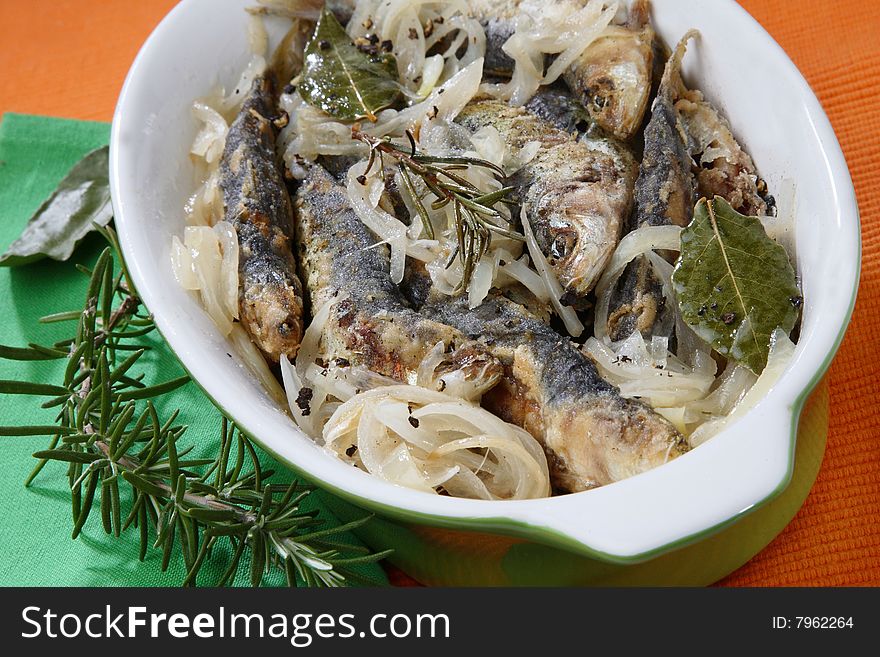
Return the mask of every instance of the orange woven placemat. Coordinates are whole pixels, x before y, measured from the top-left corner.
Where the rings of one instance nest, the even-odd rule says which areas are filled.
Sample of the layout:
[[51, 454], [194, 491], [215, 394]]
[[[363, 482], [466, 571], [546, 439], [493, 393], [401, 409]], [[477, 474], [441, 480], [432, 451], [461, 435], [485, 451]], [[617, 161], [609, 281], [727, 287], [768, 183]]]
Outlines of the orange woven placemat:
[[[854, 321], [830, 373], [831, 407], [830, 433], [825, 460], [813, 491], [792, 524], [753, 560], [721, 583], [727, 585], [879, 585], [880, 579], [880, 408], [874, 395], [880, 366], [880, 189], [880, 102], [880, 3], [873, 0], [742, 0], [742, 4], [778, 41], [806, 76], [828, 113], [850, 165], [862, 214], [864, 249], [862, 279]], [[122, 80], [143, 40], [176, 1], [112, 2], [105, 0], [32, 0], [0, 3], [0, 110], [110, 121]]]

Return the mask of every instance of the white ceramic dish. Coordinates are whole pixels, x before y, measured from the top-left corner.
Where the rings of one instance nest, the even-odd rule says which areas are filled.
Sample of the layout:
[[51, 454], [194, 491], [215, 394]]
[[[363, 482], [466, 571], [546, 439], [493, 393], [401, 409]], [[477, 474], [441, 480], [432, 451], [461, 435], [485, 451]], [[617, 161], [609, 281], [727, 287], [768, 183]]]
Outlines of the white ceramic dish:
[[656, 470], [593, 491], [543, 500], [515, 502], [489, 502], [434, 496], [387, 484], [334, 459], [306, 437], [237, 362], [194, 296], [177, 286], [168, 263], [171, 236], [182, 232], [184, 204], [193, 187], [188, 149], [197, 128], [189, 109], [193, 99], [208, 92], [217, 82], [233, 83], [248, 57], [244, 8], [253, 0], [185, 0], [172, 11], [146, 42], [127, 77], [113, 121], [111, 145], [111, 185], [117, 225], [126, 259], [137, 286], [165, 338], [203, 390], [265, 448], [312, 481], [358, 505], [394, 518], [453, 528], [487, 529], [528, 538], [623, 564], [658, 554], [730, 523], [783, 490], [792, 474], [796, 422], [804, 399], [827, 368], [849, 320], [858, 280], [860, 249], [858, 210], [847, 167], [830, 125], [813, 93], [782, 50], [749, 15], [731, 0], [652, 0], [656, 30], [671, 44], [693, 26], [702, 32], [702, 40], [692, 43], [685, 61], [685, 76], [723, 110], [773, 190], [786, 177], [796, 182], [799, 267], [806, 300], [801, 334], [794, 359], [778, 384], [748, 415], [708, 443]]

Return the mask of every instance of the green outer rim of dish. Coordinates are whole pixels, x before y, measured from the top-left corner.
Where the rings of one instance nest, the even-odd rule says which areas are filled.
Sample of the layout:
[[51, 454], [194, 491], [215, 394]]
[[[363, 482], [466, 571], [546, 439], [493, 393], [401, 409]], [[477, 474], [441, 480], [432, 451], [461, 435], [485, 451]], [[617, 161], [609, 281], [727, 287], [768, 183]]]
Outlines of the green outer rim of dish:
[[[773, 500], [788, 486], [793, 473], [798, 424], [806, 400], [828, 370], [844, 337], [852, 316], [856, 300], [860, 277], [860, 268], [856, 274], [849, 305], [836, 338], [821, 365], [793, 403], [789, 445], [789, 455], [786, 474], [777, 487], [761, 500], [724, 521], [653, 549], [634, 555], [619, 555], [594, 549], [555, 530], [505, 518], [479, 518], [453, 517], [413, 512], [375, 502], [334, 486], [306, 472], [273, 450], [265, 446], [259, 438], [240, 425], [238, 427], [265, 451], [284, 464], [300, 477], [362, 508], [396, 520], [445, 528], [477, 530], [531, 540], [601, 561], [619, 565], [637, 564], [705, 539], [723, 530]], [[219, 404], [189, 372], [181, 362], [191, 379], [213, 403], [232, 421], [237, 422], [233, 414]], [[860, 230], [858, 240], [858, 261], [861, 262], [862, 245]]]

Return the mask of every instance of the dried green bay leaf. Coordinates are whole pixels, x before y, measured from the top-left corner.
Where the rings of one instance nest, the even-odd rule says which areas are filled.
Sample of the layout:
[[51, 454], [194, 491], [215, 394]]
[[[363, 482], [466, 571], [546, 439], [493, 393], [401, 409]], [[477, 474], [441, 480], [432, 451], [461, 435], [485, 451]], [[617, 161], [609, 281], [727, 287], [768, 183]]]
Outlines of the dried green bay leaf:
[[784, 248], [767, 235], [759, 219], [738, 214], [721, 196], [710, 202], [703, 198], [696, 206], [693, 221], [681, 234], [681, 252], [673, 273], [672, 280], [682, 318], [701, 337], [713, 346], [719, 353], [744, 365], [758, 375], [766, 365], [772, 332], [778, 327], [789, 333], [795, 326], [802, 300], [792, 265]]
[[376, 113], [392, 105], [400, 95], [400, 86], [395, 58], [389, 53], [371, 54], [360, 49], [353, 43], [335, 16], [325, 8], [305, 51], [305, 59], [299, 91], [306, 102], [338, 119], [352, 121], [362, 119], [377, 121]]
[[63, 261], [69, 258], [78, 242], [94, 229], [95, 225], [104, 226], [111, 220], [113, 213], [110, 200], [109, 181], [108, 148], [104, 146], [89, 153], [75, 165], [50, 196], [38, 209], [30, 219], [21, 235], [0, 258], [0, 266], [20, 266], [46, 257]]

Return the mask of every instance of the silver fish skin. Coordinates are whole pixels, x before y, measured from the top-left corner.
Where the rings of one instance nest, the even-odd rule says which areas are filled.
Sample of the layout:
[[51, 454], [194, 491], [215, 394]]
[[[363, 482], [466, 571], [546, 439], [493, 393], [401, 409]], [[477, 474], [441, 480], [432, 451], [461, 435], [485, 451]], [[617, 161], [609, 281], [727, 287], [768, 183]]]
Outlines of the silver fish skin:
[[340, 359], [403, 382], [413, 382], [419, 366], [429, 351], [440, 341], [447, 347], [446, 357], [435, 371], [437, 386], [442, 388], [441, 375], [456, 372], [476, 389], [485, 390], [496, 384], [502, 373], [500, 363], [486, 351], [485, 347], [468, 339], [455, 329], [415, 312], [390, 278], [388, 247], [376, 247], [377, 237], [365, 227], [351, 207], [345, 189], [323, 167], [316, 165], [310, 168], [295, 197], [297, 229], [296, 238], [302, 275], [310, 294], [311, 308], [316, 310], [328, 302], [333, 302], [328, 323], [323, 329], [321, 351], [330, 360]]
[[688, 150], [686, 135], [680, 122], [676, 105], [683, 87], [680, 75], [681, 64], [685, 51], [683, 42], [675, 51], [667, 63], [645, 132], [645, 147], [635, 191], [636, 212], [633, 217], [632, 227], [671, 225], [686, 226], [692, 218], [696, 192], [692, 172], [693, 161]]
[[637, 167], [630, 153], [613, 140], [590, 137], [578, 139], [546, 122], [524, 108], [515, 108], [495, 99], [479, 99], [470, 103], [457, 117], [456, 122], [474, 133], [487, 126], [494, 126], [514, 153], [530, 142], [538, 142], [541, 146], [533, 159], [509, 177], [508, 184], [516, 188], [515, 200], [523, 206], [538, 243], [564, 290], [564, 303], [578, 307], [594, 286], [607, 264], [619, 240], [622, 225], [629, 213]]
[[492, 295], [477, 309], [468, 309], [467, 299], [453, 299], [427, 305], [425, 312], [438, 321], [453, 326], [469, 337], [486, 345], [486, 349], [500, 360], [504, 367], [502, 381], [483, 396], [482, 405], [501, 417], [528, 430], [544, 447], [554, 488], [561, 492], [578, 492], [615, 482], [651, 469], [687, 451], [686, 441], [668, 421], [642, 402], [622, 398], [617, 389], [600, 377], [594, 363], [572, 343], [520, 306], [500, 295]]
[[502, 45], [515, 33], [515, 22], [522, 0], [468, 0], [468, 5], [473, 16], [480, 22], [484, 29], [486, 37], [486, 51], [484, 65], [484, 74], [492, 76], [508, 76], [513, 72], [514, 62], [502, 49]]
[[239, 113], [229, 130], [220, 165], [220, 187], [223, 193], [225, 217], [236, 229], [239, 243], [239, 306], [241, 323], [268, 360], [276, 364], [282, 354], [292, 357], [296, 354], [303, 332], [303, 307], [302, 286], [296, 272], [296, 264], [289, 244], [293, 231], [292, 204], [282, 175], [276, 164], [275, 151], [276, 130], [271, 119], [275, 114], [273, 80], [265, 76], [255, 79]]
[[589, 132], [594, 132], [592, 118], [580, 102], [574, 99], [567, 87], [555, 85], [540, 88], [536, 93], [524, 106], [529, 112], [558, 129], [573, 135], [579, 136]]

